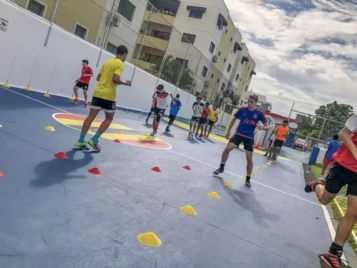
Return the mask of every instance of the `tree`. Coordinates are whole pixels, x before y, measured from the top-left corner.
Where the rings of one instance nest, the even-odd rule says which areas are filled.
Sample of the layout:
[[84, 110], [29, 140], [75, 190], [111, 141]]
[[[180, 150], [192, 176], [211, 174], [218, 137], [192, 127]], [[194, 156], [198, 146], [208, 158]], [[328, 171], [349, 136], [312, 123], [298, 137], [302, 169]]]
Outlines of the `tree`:
[[[172, 84], [176, 85], [180, 75], [182, 71], [182, 74], [179, 82], [178, 87], [190, 93], [194, 92], [196, 88], [196, 82], [194, 79], [194, 75], [192, 71], [188, 68], [184, 66], [183, 72], [182, 69], [182, 64], [174, 59], [171, 55], [165, 58], [165, 60], [162, 69], [160, 78]], [[147, 71], [156, 76], [158, 76], [160, 69], [161, 64], [157, 64], [151, 66]]]

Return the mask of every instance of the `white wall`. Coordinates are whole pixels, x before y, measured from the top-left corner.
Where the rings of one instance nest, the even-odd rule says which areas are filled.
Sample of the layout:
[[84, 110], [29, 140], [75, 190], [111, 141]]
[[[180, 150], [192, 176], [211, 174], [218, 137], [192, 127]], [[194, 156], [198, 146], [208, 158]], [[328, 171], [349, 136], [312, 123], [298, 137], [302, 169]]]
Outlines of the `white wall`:
[[[5, 83], [9, 75], [9, 85], [22, 88], [30, 84], [31, 90], [47, 91], [51, 94], [66, 96], [72, 96], [75, 81], [80, 75], [82, 58], [88, 59], [96, 77], [102, 63], [114, 56], [103, 50], [99, 67], [95, 67], [99, 55], [100, 49], [74, 35], [54, 26], [47, 46], [44, 48], [44, 42], [49, 26], [49, 22], [4, 0], [0, 0], [0, 17], [10, 21], [6, 32], [0, 31], [0, 84]], [[180, 94], [183, 108], [178, 115], [185, 118], [192, 118], [192, 107], [195, 97], [163, 81], [160, 80], [137, 67], [134, 77], [132, 87], [119, 86], [117, 92], [117, 105], [123, 107], [139, 110], [146, 110], [150, 108], [152, 95], [157, 82], [164, 84], [167, 91]], [[123, 80], [130, 80], [135, 69], [132, 64], [126, 63], [127, 68], [123, 76]], [[89, 87], [89, 95], [91, 95], [96, 85], [94, 77]]]

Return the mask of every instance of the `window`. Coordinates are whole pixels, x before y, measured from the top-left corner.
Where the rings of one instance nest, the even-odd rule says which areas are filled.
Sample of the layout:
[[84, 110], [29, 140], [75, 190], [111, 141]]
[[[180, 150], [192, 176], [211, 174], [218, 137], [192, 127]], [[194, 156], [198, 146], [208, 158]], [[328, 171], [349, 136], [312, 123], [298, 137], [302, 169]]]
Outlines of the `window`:
[[196, 36], [196, 35], [185, 33], [184, 32], [181, 40], [181, 42], [194, 44]]
[[224, 58], [224, 63], [226, 63], [226, 58]]
[[237, 73], [236, 78], [235, 80], [238, 81], [239, 77], [239, 73], [238, 75]]
[[224, 91], [226, 86], [225, 83], [222, 83], [221, 87], [221, 91]]
[[201, 74], [203, 77], [206, 77], [208, 71], [207, 67], [204, 66]]
[[218, 56], [222, 55], [221, 54], [220, 50], [218, 53]]
[[130, 21], [132, 21], [135, 11], [135, 6], [128, 0], [120, 0], [119, 6], [118, 9], [118, 13], [124, 17], [126, 19]]
[[112, 43], [108, 42], [107, 45], [106, 50], [111, 53], [115, 55], [117, 50], [117, 46], [113, 45]]
[[43, 17], [45, 12], [45, 6], [42, 4], [34, 0], [29, 0], [27, 8], [28, 10], [38, 15]]
[[228, 64], [228, 66], [227, 71], [230, 72], [231, 70], [231, 66], [232, 68], [231, 64]]
[[228, 29], [226, 29], [225, 32], [226, 35], [228, 33]]
[[215, 45], [213, 42], [211, 42], [209, 50], [211, 53], [214, 53]]
[[176, 58], [176, 61], [180, 63], [182, 67], [183, 64], [186, 69], [188, 65], [188, 60], [187, 60], [180, 58]]
[[189, 16], [189, 17], [197, 19], [202, 19], [204, 12], [203, 10], [199, 9], [190, 9]]
[[82, 26], [78, 24], [75, 25], [74, 34], [76, 35], [82, 38], [82, 39], [86, 39], [87, 33], [87, 29]]
[[233, 37], [231, 37], [230, 40], [231, 43], [233, 41]]
[[212, 80], [214, 78], [214, 74], [212, 72], [211, 76]]

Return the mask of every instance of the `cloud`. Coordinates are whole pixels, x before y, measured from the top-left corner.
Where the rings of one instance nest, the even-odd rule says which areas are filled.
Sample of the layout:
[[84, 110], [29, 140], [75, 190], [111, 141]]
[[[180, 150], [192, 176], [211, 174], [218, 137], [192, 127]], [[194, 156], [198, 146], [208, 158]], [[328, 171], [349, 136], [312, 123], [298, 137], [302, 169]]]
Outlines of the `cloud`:
[[[357, 110], [357, 11], [357, 0], [346, 1], [326, 0], [309, 0], [301, 1], [279, 0], [226, 0], [233, 20], [243, 36], [244, 41], [247, 45], [250, 53], [257, 64], [256, 70], [257, 74], [252, 80], [250, 89], [259, 93], [267, 95], [268, 101], [273, 103], [273, 112], [288, 113], [294, 100], [300, 108], [311, 114], [319, 105], [336, 100], [340, 102], [351, 104]], [[267, 40], [267, 42], [259, 42], [259, 40]], [[264, 43], [272, 44], [267, 47]]]

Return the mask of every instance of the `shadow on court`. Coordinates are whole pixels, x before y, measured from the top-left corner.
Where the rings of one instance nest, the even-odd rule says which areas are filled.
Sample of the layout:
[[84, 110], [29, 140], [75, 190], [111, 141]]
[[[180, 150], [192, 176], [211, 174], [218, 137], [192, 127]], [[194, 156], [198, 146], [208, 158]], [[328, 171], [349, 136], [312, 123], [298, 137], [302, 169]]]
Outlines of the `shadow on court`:
[[[76, 174], [76, 170], [86, 166], [93, 160], [92, 152], [88, 152], [84, 153], [81, 151], [74, 149], [65, 153], [68, 157], [67, 160], [55, 158], [49, 161], [45, 161], [40, 163], [35, 167], [34, 172], [36, 174], [37, 178], [31, 181], [30, 185], [37, 188], [47, 187], [52, 185], [61, 183], [66, 180], [71, 179], [83, 179], [88, 177], [83, 175]], [[79, 153], [83, 155], [83, 158], [74, 160], [75, 153]]]

